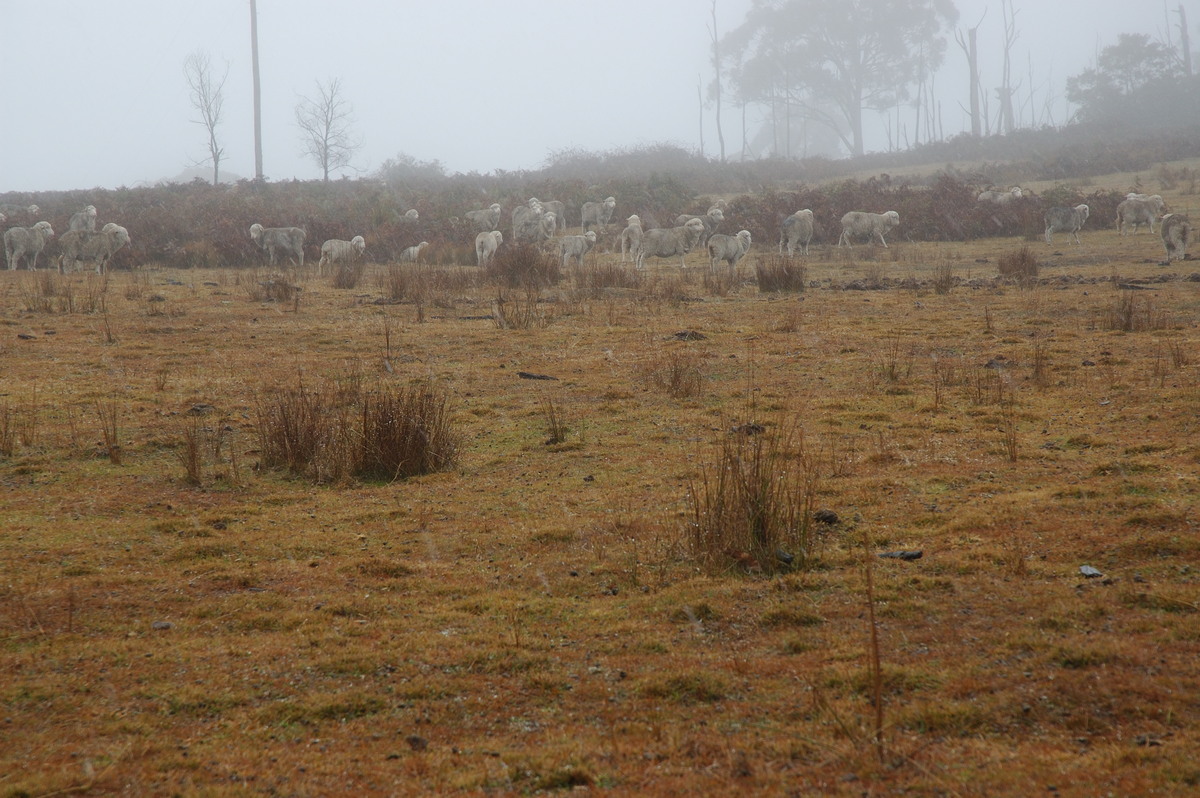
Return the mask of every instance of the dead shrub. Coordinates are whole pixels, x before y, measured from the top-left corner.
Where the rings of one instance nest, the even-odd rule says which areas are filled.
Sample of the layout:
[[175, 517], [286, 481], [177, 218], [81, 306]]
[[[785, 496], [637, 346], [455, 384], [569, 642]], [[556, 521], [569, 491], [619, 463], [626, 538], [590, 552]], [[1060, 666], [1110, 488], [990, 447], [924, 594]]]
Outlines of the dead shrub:
[[244, 284], [249, 300], [257, 302], [270, 302], [287, 303], [296, 301], [302, 289], [288, 280], [286, 274], [279, 272], [275, 272], [262, 276], [254, 273]]
[[1040, 265], [1032, 249], [1027, 246], [1023, 246], [1018, 250], [1003, 254], [998, 259], [997, 267], [998, 273], [1002, 277], [1016, 280], [1020, 285], [1028, 285], [1034, 283], [1038, 278], [1040, 270]]
[[488, 281], [506, 288], [524, 288], [528, 290], [542, 289], [556, 284], [561, 281], [562, 276], [558, 259], [532, 244], [516, 244], [500, 248], [485, 267], [485, 276]]
[[579, 290], [589, 296], [595, 296], [604, 292], [609, 289], [616, 289], [635, 290], [641, 288], [643, 283], [642, 275], [634, 269], [617, 264], [609, 263], [599, 263], [593, 266], [585, 268], [577, 268], [574, 273], [575, 284]]
[[952, 266], [946, 263], [935, 265], [932, 281], [932, 286], [935, 294], [942, 295], [948, 295], [955, 284], [955, 279]]
[[803, 262], [782, 255], [769, 255], [758, 260], [755, 269], [759, 292], [803, 292], [806, 286], [807, 270]]
[[336, 263], [332, 280], [332, 287], [339, 289], [353, 289], [357, 287], [365, 272], [366, 264], [361, 260]]
[[1169, 327], [1169, 319], [1166, 312], [1155, 306], [1153, 296], [1140, 297], [1134, 291], [1124, 290], [1104, 315], [1103, 324], [1104, 329], [1128, 332], [1133, 332], [1165, 329]]
[[736, 568], [771, 573], [807, 565], [815, 555], [815, 540], [811, 519], [818, 483], [817, 469], [807, 450], [803, 429], [768, 428], [755, 424], [744, 424], [727, 434], [718, 445], [714, 462], [702, 467], [700, 479], [689, 484], [687, 499], [689, 510], [685, 534], [692, 555], [705, 567], [719, 572]]
[[661, 353], [640, 366], [639, 375], [642, 381], [656, 389], [663, 391], [674, 399], [692, 398], [700, 395], [703, 383], [703, 374], [701, 368], [702, 354], [681, 348], [677, 348]]

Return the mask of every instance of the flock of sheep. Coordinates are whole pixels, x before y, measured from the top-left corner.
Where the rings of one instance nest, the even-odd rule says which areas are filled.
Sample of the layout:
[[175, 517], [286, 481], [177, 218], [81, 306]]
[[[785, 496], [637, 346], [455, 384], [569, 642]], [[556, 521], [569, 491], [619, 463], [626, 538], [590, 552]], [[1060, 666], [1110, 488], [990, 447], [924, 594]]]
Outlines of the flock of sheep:
[[[722, 262], [732, 269], [749, 251], [752, 241], [748, 229], [731, 236], [714, 232], [725, 219], [726, 202], [719, 200], [704, 215], [678, 215], [673, 227], [644, 229], [639, 215], [631, 215], [618, 237], [622, 262], [631, 262], [644, 270], [646, 258], [680, 258], [680, 268], [686, 268], [685, 256], [698, 247], [707, 251], [713, 271]], [[564, 268], [572, 259], [580, 265], [599, 239], [595, 228], [606, 229], [617, 203], [611, 195], [602, 201], [586, 202], [581, 207], [582, 235], [557, 235], [566, 229], [565, 203], [532, 198], [511, 213], [511, 242], [534, 244], [559, 257]], [[96, 232], [96, 208], [90, 204], [71, 217], [68, 230], [59, 241], [59, 272], [73, 271], [81, 263], [92, 263], [100, 274], [114, 254], [131, 241], [127, 229], [112, 222]], [[54, 233], [49, 222], [39, 221], [29, 227], [12, 227], [3, 234], [8, 269], [16, 269], [23, 260], [34, 270], [39, 256]], [[897, 211], [879, 213], [851, 211], [842, 216], [838, 246], [851, 246], [856, 238], [876, 241], [886, 249], [885, 235], [901, 223]], [[305, 231], [299, 227], [266, 228], [256, 222], [249, 229], [251, 239], [267, 253], [272, 266], [280, 256], [304, 264]], [[465, 219], [475, 233], [476, 264], [485, 268], [505, 241], [500, 228], [502, 207], [494, 203], [490, 207], [466, 212]], [[1146, 224], [1152, 233], [1165, 204], [1161, 196], [1130, 193], [1118, 206], [1115, 224], [1121, 236]], [[805, 208], [786, 218], [781, 225], [778, 251], [792, 257], [798, 251], [807, 256], [815, 228], [813, 211]], [[1067, 232], [1080, 244], [1078, 233], [1089, 216], [1089, 206], [1083, 204], [1073, 207], [1052, 207], [1044, 213], [1046, 243], [1051, 245], [1054, 232]], [[1169, 260], [1184, 258], [1192, 234], [1188, 217], [1174, 213], [1161, 216], [1160, 234]], [[330, 239], [321, 244], [318, 275], [328, 266], [362, 257], [367, 246], [363, 235], [348, 240]], [[978, 195], [977, 201], [1005, 205], [1024, 196], [1020, 186], [1004, 191], [989, 188]], [[0, 223], [9, 212], [37, 216], [37, 205], [25, 207], [0, 205]], [[401, 252], [400, 262], [416, 262], [428, 242], [424, 241]], [[414, 223], [420, 218], [416, 210], [408, 210], [401, 220]]]
[[[70, 217], [67, 231], [59, 240], [59, 253], [58, 268], [60, 272], [74, 271], [82, 263], [94, 264], [97, 274], [103, 273], [109, 261], [116, 252], [131, 242], [126, 227], [109, 222], [99, 232], [95, 230], [97, 211], [93, 205], [89, 205]], [[5, 255], [8, 268], [16, 270], [24, 259], [30, 269], [36, 269], [38, 257], [55, 234], [50, 223], [46, 221], [39, 221], [29, 227], [11, 227], [4, 234]], [[37, 205], [16, 209], [32, 217], [40, 211]], [[6, 219], [5, 211], [0, 211], [0, 222]], [[10, 213], [14, 210], [11, 206], [4, 209]]]

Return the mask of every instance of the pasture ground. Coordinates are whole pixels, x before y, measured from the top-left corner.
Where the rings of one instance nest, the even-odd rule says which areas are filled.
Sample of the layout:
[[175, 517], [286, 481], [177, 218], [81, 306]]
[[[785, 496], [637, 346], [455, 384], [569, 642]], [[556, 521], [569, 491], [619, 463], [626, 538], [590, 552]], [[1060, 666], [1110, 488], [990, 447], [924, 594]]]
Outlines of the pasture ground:
[[[706, 282], [698, 253], [686, 277], [664, 260], [634, 289], [579, 290], [577, 273], [539, 297], [504, 291], [528, 325], [502, 330], [491, 318], [498, 290], [467, 268], [442, 272], [420, 304], [382, 302], [389, 267], [372, 265], [356, 289], [337, 289], [307, 270], [285, 276], [302, 287], [298, 301], [265, 301], [262, 268], [53, 276], [0, 272], [0, 415], [12, 454], [0, 458], [0, 794], [404, 795], [589, 789], [613, 794], [976, 795], [1187, 795], [1200, 786], [1200, 520], [1200, 287], [1192, 261], [1164, 266], [1158, 237], [1086, 230], [1082, 244], [1030, 242], [1042, 279], [1030, 287], [996, 281], [996, 258], [1027, 243], [1016, 239], [856, 248], [850, 253], [814, 247], [804, 294], [759, 295], [752, 279]], [[302, 384], [357, 390], [431, 379], [448, 391], [463, 449], [454, 470], [397, 482], [318, 484], [258, 466], [257, 408], [280, 390]], [[772, 576], [744, 557], [722, 570], [702, 569], [688, 545], [689, 489], [713, 470], [719, 441], [747, 423], [801, 430], [819, 504], [843, 520], [820, 528], [807, 566]], [[199, 485], [189, 484], [182, 454], [189, 433], [202, 441]], [[695, 375], [695, 391], [666, 391], [670, 371]], [[945, 295], [930, 288], [939, 267], [960, 281]], [[745, 279], [773, 242], [757, 242], [740, 275]], [[915, 562], [875, 558], [897, 548], [924, 551]], [[874, 688], [882, 691], [882, 739], [875, 738]], [[871, 609], [882, 669], [872, 679]], [[548, 445], [551, 415], [566, 432]]]

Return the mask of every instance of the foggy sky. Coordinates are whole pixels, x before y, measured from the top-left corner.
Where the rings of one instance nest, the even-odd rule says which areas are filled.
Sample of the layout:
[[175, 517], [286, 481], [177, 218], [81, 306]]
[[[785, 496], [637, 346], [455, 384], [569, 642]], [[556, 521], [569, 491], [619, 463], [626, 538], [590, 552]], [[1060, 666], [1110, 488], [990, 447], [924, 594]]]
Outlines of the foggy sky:
[[[335, 175], [365, 176], [399, 153], [443, 164], [451, 173], [539, 168], [552, 152], [577, 148], [594, 152], [665, 141], [696, 149], [700, 141], [697, 84], [709, 82], [710, 0], [602, 0], [597, 3], [465, 0], [398, 2], [388, 0], [258, 0], [265, 176], [271, 180], [320, 178], [318, 166], [303, 157], [293, 109], [303, 96], [315, 96], [316, 82], [339, 78], [354, 111], [353, 131], [363, 142], [351, 168]], [[6, 109], [0, 129], [0, 192], [108, 188], [173, 177], [207, 156], [204, 131], [188, 98], [182, 63], [196, 49], [208, 53], [217, 74], [229, 67], [223, 121], [216, 132], [226, 151], [221, 170], [250, 178], [254, 172], [248, 0], [113, 0], [100, 6], [71, 0], [0, 0], [0, 92]], [[1019, 105], [1033, 82], [1035, 121], [1062, 124], [1069, 118], [1064, 80], [1092, 64], [1098, 51], [1126, 31], [1165, 38], [1168, 20], [1159, 0], [1016, 0], [1020, 36], [1013, 51]], [[983, 82], [989, 90], [999, 84], [1003, 33], [999, 0], [958, 0], [960, 29], [974, 25], [988, 8], [979, 33]], [[967, 129], [965, 57], [951, 39], [935, 86], [946, 136]], [[717, 0], [718, 27], [724, 33], [741, 22], [751, 0]], [[741, 152], [740, 110], [726, 107], [724, 126], [728, 154]], [[867, 113], [867, 149], [887, 149], [888, 141], [879, 115]], [[718, 140], [710, 107], [704, 113], [706, 155], [715, 156]], [[1192, 36], [1200, 42], [1200, 1], [1186, 0]], [[900, 115], [912, 135], [912, 110]], [[1031, 108], [1018, 109], [1025, 125]]]

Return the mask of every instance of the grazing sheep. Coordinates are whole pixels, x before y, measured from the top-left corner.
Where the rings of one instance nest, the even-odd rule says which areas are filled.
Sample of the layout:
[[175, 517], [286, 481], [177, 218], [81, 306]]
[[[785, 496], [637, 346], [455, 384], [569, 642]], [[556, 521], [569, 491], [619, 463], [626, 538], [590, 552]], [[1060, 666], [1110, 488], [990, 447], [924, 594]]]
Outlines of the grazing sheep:
[[537, 241], [543, 241], [548, 240], [554, 237], [557, 227], [557, 216], [552, 211], [543, 212], [537, 232]]
[[18, 269], [21, 259], [27, 256], [31, 256], [30, 269], [36, 270], [38, 256], [44, 248], [47, 239], [55, 235], [48, 221], [39, 221], [31, 227], [14, 227], [6, 231], [3, 237], [8, 270]]
[[564, 203], [560, 201], [544, 201], [536, 200], [541, 206], [544, 212], [552, 213], [555, 217], [556, 230], [566, 230], [565, 207]]
[[261, 224], [255, 223], [250, 228], [250, 235], [253, 241], [261, 248], [268, 252], [271, 266], [275, 264], [277, 250], [298, 261], [299, 266], [303, 266], [304, 260], [304, 253], [303, 246], [306, 233], [299, 227], [264, 228]]
[[574, 258], [579, 265], [583, 266], [583, 258], [593, 247], [598, 239], [595, 231], [589, 231], [582, 235], [564, 236], [556, 241], [561, 257], [562, 268], [566, 268], [569, 259]]
[[75, 231], [81, 231], [94, 232], [97, 215], [97, 211], [94, 205], [88, 205], [80, 211], [72, 215], [69, 221], [69, 227], [68, 232]]
[[590, 225], [596, 225], [602, 228], [606, 227], [610, 220], [616, 204], [614, 196], [609, 196], [602, 202], [583, 202], [581, 214], [583, 231], [587, 231]]
[[780, 233], [779, 253], [782, 254], [786, 244], [787, 256], [792, 257], [796, 245], [801, 245], [803, 254], [808, 256], [808, 248], [814, 233], [814, 216], [811, 209], [803, 209], [793, 214], [783, 221]]
[[321, 255], [318, 265], [317, 274], [321, 274], [324, 267], [327, 263], [331, 265], [339, 261], [355, 260], [362, 256], [365, 249], [365, 239], [360, 234], [349, 241], [334, 239], [326, 240], [321, 247]]
[[0, 203], [0, 221], [10, 218], [14, 218], [19, 215], [26, 215], [30, 217], [34, 217], [40, 212], [40, 208], [35, 204], [25, 206], [13, 203]]
[[704, 246], [711, 235], [713, 234], [720, 222], [724, 221], [724, 215], [721, 208], [713, 206], [703, 215], [698, 216], [685, 214], [679, 215], [674, 222], [678, 226], [684, 225], [689, 220], [694, 218], [700, 220], [703, 224], [705, 229], [699, 241], [697, 242], [699, 246]]
[[710, 270], [715, 272], [717, 262], [721, 260], [725, 261], [732, 271], [740, 259], [748, 252], [751, 245], [751, 233], [746, 230], [740, 230], [735, 237], [716, 233], [708, 238], [707, 247], [710, 257]]
[[419, 212], [415, 209], [409, 209], [401, 218], [401, 222], [411, 223], [415, 223], [419, 221]]
[[682, 226], [670, 228], [657, 228], [646, 231], [643, 235], [636, 263], [638, 269], [645, 269], [644, 262], [647, 256], [664, 258], [679, 255], [682, 269], [686, 269], [685, 257], [695, 246], [700, 237], [704, 232], [704, 223], [698, 218], [692, 218]]
[[541, 223], [543, 211], [539, 202], [536, 206], [524, 205], [517, 206], [512, 213], [512, 241], [517, 244], [524, 241], [533, 242], [538, 241], [538, 229]]
[[493, 203], [489, 208], [469, 211], [465, 215], [474, 232], [490, 232], [498, 229], [502, 213], [502, 207], [497, 203]]
[[621, 233], [619, 237], [621, 252], [621, 262], [629, 262], [630, 259], [636, 263], [643, 233], [642, 223], [639, 216], [635, 214], [627, 218], [627, 226]]
[[497, 250], [499, 245], [503, 243], [503, 237], [501, 231], [480, 232], [476, 237], [475, 244], [478, 266], [482, 268], [486, 267]]
[[888, 211], [882, 214], [857, 211], [850, 211], [841, 218], [842, 232], [837, 246], [851, 246], [851, 236], [864, 237], [869, 240], [876, 236], [882, 245], [888, 248], [883, 234], [899, 224], [899, 214], [894, 211]]
[[427, 241], [421, 241], [418, 245], [408, 247], [401, 252], [398, 258], [399, 262], [404, 262], [413, 263], [417, 262], [422, 249], [430, 245]]
[[1047, 210], [1044, 216], [1046, 225], [1045, 232], [1045, 239], [1047, 244], [1052, 244], [1052, 232], [1066, 232], [1073, 235], [1077, 244], [1081, 244], [1078, 234], [1089, 215], [1089, 205], [1081, 204], [1073, 208], [1065, 207], [1053, 207]]
[[114, 223], [108, 223], [98, 232], [82, 230], [69, 231], [62, 236], [59, 244], [60, 248], [59, 271], [63, 273], [72, 272], [80, 261], [89, 261], [94, 263], [97, 274], [101, 274], [105, 271], [107, 263], [118, 250], [130, 243], [130, 237], [127, 229]]
[[1161, 219], [1160, 234], [1167, 252], [1167, 264], [1173, 259], [1182, 260], [1186, 258], [1186, 251], [1190, 238], [1191, 229], [1188, 217], [1175, 213], [1166, 215]]
[[1154, 233], [1154, 223], [1164, 204], [1163, 198], [1159, 195], [1129, 195], [1117, 207], [1117, 214], [1115, 222], [1120, 235], [1126, 235], [1125, 227], [1129, 224], [1133, 226], [1134, 233], [1137, 233], [1140, 225], [1144, 224], [1148, 225], [1152, 234]]
[[988, 189], [978, 194], [977, 201], [1001, 205], [1007, 204], [1015, 199], [1020, 199], [1023, 195], [1022, 189], [1017, 185], [1006, 191], [1001, 191], [994, 189]]

